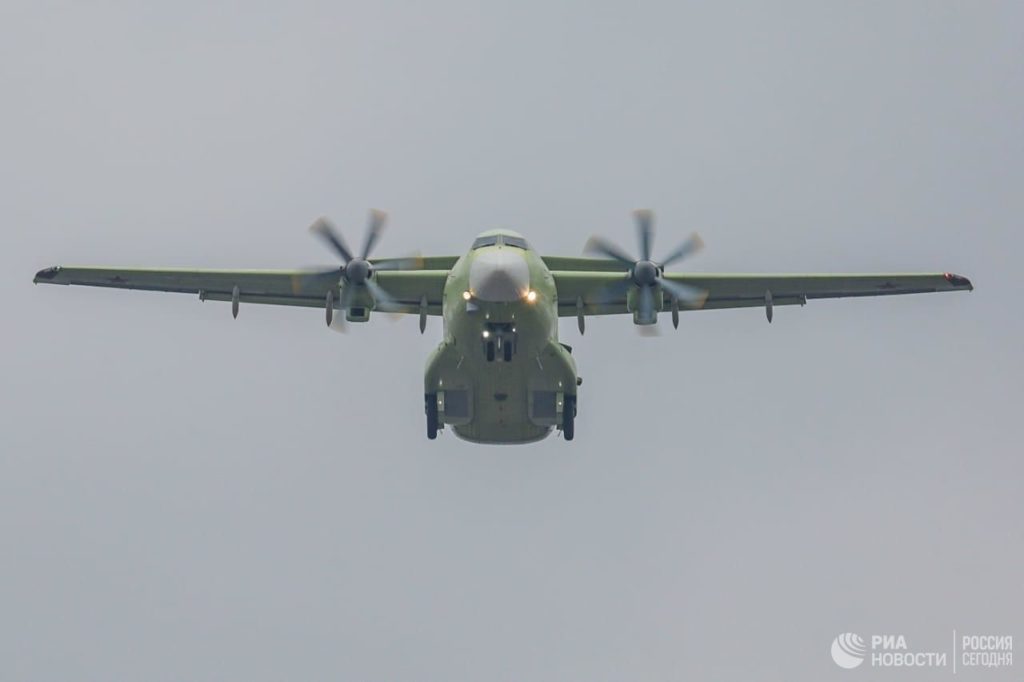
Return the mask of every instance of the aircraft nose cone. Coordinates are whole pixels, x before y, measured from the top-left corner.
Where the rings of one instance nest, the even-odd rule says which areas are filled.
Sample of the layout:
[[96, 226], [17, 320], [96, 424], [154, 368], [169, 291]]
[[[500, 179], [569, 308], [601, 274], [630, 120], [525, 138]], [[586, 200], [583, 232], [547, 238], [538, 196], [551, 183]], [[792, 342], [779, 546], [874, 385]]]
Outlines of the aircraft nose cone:
[[522, 254], [510, 249], [490, 249], [476, 254], [470, 266], [469, 281], [472, 292], [480, 300], [490, 302], [509, 302], [519, 300], [528, 292], [530, 282], [528, 265]]

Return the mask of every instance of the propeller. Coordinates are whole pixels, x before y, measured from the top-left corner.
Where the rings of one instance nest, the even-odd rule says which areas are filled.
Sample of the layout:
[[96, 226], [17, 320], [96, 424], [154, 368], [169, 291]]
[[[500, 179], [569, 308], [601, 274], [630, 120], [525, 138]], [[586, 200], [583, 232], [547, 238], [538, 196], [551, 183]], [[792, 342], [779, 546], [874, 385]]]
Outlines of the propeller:
[[[707, 292], [699, 288], [663, 278], [665, 268], [688, 257], [703, 247], [702, 239], [695, 233], [685, 240], [660, 261], [652, 259], [654, 214], [649, 210], [638, 210], [633, 213], [636, 224], [640, 258], [634, 258], [616, 245], [600, 237], [592, 237], [585, 246], [585, 252], [604, 256], [619, 262], [628, 270], [629, 276], [624, 285], [637, 287], [637, 309], [636, 324], [645, 326], [657, 324], [657, 311], [655, 307], [655, 294], [658, 288], [669, 294], [673, 300], [692, 308], [701, 308], [707, 297]], [[677, 327], [678, 319], [673, 304], [673, 322]]]
[[330, 220], [325, 217], [318, 218], [310, 227], [310, 231], [322, 239], [340, 258], [343, 264], [340, 268], [314, 273], [310, 277], [336, 277], [341, 287], [340, 296], [335, 300], [335, 287], [331, 287], [326, 294], [325, 305], [326, 322], [329, 327], [341, 331], [344, 326], [344, 316], [335, 317], [334, 310], [346, 311], [350, 308], [357, 292], [365, 291], [372, 300], [376, 310], [395, 310], [399, 305], [394, 299], [373, 277], [374, 272], [379, 271], [403, 269], [406, 265], [406, 259], [394, 259], [375, 264], [369, 262], [368, 257], [379, 240], [388, 216], [385, 212], [374, 209], [370, 211], [368, 224], [362, 250], [356, 255], [348, 246], [341, 234]]

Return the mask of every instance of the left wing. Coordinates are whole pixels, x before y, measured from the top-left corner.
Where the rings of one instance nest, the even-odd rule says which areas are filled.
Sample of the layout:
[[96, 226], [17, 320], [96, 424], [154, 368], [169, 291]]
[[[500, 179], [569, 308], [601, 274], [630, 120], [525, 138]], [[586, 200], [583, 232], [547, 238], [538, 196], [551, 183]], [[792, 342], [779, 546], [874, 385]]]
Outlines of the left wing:
[[[35, 283], [88, 286], [197, 294], [201, 300], [231, 301], [237, 286], [239, 302], [324, 308], [328, 289], [337, 288], [340, 278], [314, 274], [304, 270], [228, 270], [161, 268], [64, 267], [58, 266], [39, 271], [34, 278]], [[426, 299], [428, 315], [440, 315], [447, 270], [421, 270], [383, 270], [375, 273], [373, 279], [385, 289], [397, 305], [388, 308], [388, 312], [419, 313], [422, 300]]]
[[[973, 284], [965, 277], [949, 273], [831, 274], [728, 274], [706, 273], [666, 273], [662, 276], [668, 280], [706, 291], [707, 297], [701, 308], [706, 309], [765, 306], [769, 293], [773, 305], [803, 304], [812, 299], [892, 295], [952, 291], [973, 290]], [[627, 313], [627, 296], [632, 287], [627, 272], [614, 272], [552, 271], [557, 288], [560, 316], [577, 316], [578, 302], [582, 302], [584, 315], [602, 315]], [[669, 309], [670, 303], [667, 292], [662, 310]]]

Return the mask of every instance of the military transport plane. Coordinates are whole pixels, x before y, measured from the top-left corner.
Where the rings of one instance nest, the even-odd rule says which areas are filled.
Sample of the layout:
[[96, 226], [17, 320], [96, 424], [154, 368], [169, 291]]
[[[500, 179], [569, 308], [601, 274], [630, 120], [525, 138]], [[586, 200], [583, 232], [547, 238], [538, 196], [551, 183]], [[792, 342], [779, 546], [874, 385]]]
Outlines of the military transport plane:
[[804, 304], [810, 299], [973, 290], [969, 279], [950, 273], [894, 274], [752, 274], [670, 273], [665, 270], [703, 247], [695, 234], [660, 259], [652, 257], [653, 215], [648, 211], [635, 211], [640, 257], [635, 258], [605, 239], [591, 238], [585, 250], [595, 257], [542, 256], [516, 231], [498, 230], [481, 233], [465, 255], [406, 258], [369, 258], [385, 223], [384, 213], [372, 210], [362, 250], [354, 253], [329, 221], [319, 218], [310, 229], [338, 254], [343, 264], [326, 270], [214, 270], [51, 266], [35, 274], [35, 283], [95, 286], [198, 294], [200, 300], [230, 301], [236, 318], [242, 302], [323, 308], [328, 326], [367, 321], [375, 311], [418, 315], [421, 334], [430, 315], [443, 318], [443, 339], [427, 361], [424, 386], [427, 437], [433, 440], [446, 424], [462, 439], [483, 443], [525, 443], [540, 440], [557, 428], [568, 441], [574, 437], [580, 379], [569, 346], [558, 341], [558, 317], [575, 317], [582, 335], [588, 315], [630, 314], [638, 330], [655, 330], [659, 312], [669, 312], [676, 328], [681, 310], [762, 307], [770, 323], [774, 306]]

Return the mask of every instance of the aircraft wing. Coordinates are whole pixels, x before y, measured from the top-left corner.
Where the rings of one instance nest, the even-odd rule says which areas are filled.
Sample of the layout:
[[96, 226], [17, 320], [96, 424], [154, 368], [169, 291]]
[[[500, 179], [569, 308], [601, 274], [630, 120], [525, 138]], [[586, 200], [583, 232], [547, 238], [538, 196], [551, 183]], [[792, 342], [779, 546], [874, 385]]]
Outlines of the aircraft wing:
[[[76, 285], [196, 294], [202, 300], [231, 301], [237, 286], [239, 302], [324, 308], [327, 290], [338, 285], [340, 274], [294, 270], [229, 270], [165, 268], [70, 267], [56, 266], [39, 271], [33, 281], [38, 284]], [[388, 312], [419, 313], [421, 301], [426, 298], [428, 315], [440, 315], [447, 270], [418, 270], [381, 270], [373, 276], [398, 305], [388, 308]]]
[[[765, 307], [769, 291], [772, 305], [804, 304], [811, 299], [876, 296], [970, 290], [974, 287], [966, 277], [949, 273], [829, 274], [729, 274], [707, 273], [665, 273], [665, 279], [706, 292], [707, 297], [700, 309]], [[558, 292], [559, 316], [577, 316], [577, 301], [582, 301], [584, 315], [627, 314], [627, 295], [632, 285], [628, 273], [555, 271], [553, 275]], [[667, 291], [663, 310], [670, 306]], [[680, 304], [680, 311], [689, 309], [686, 305]]]

